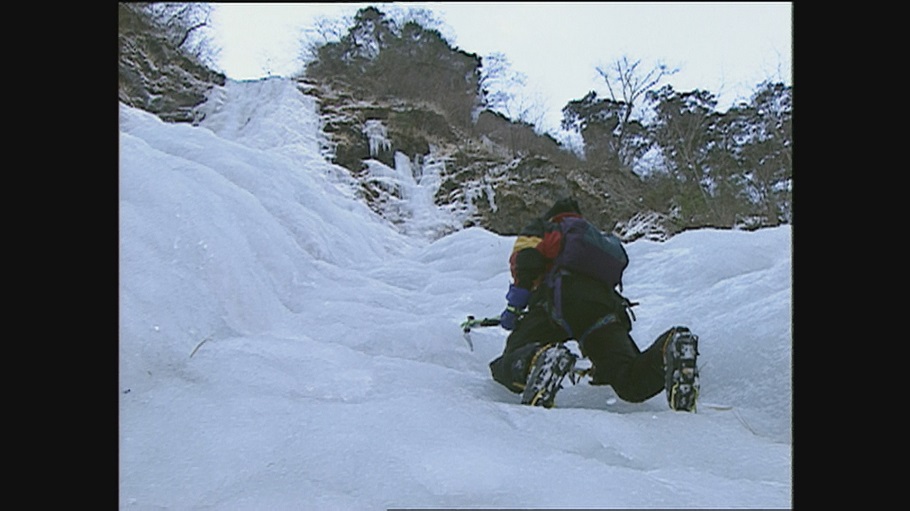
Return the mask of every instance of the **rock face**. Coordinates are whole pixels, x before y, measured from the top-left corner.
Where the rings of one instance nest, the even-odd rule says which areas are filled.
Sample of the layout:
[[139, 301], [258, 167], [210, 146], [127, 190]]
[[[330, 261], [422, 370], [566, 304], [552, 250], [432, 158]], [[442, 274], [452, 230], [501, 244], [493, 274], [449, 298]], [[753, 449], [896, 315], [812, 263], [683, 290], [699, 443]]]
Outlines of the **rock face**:
[[224, 85], [226, 79], [224, 75], [211, 70], [174, 47], [147, 18], [138, 15], [136, 10], [124, 4], [119, 4], [119, 100], [128, 105], [156, 114], [165, 121], [176, 122], [195, 122], [199, 121], [196, 107], [205, 101], [207, 92], [216, 85]]
[[401, 98], [379, 99], [363, 95], [338, 83], [302, 78], [300, 87], [318, 98], [327, 133], [333, 144], [332, 161], [348, 169], [361, 184], [361, 197], [382, 215], [385, 205], [401, 199], [397, 190], [388, 186], [387, 176], [378, 176], [370, 170], [377, 162], [394, 169], [404, 157], [418, 180], [432, 166], [432, 175], [439, 183], [433, 199], [436, 205], [453, 213], [460, 223], [457, 228], [478, 225], [500, 234], [515, 235], [528, 222], [548, 209], [555, 200], [567, 196], [575, 196], [586, 216], [606, 230], [612, 230], [628, 241], [642, 237], [658, 240], [669, 236], [671, 221], [657, 212], [642, 212], [637, 199], [641, 194], [642, 183], [634, 176], [584, 162], [561, 148], [552, 137], [537, 135], [529, 125], [513, 122], [490, 110], [479, 111], [475, 122], [461, 123], [452, 120], [444, 109], [432, 103]]
[[[435, 32], [410, 23], [399, 29], [373, 8], [362, 10], [349, 36], [322, 49], [322, 58], [309, 66], [306, 76], [296, 77], [300, 90], [318, 98], [326, 134], [331, 142], [330, 160], [347, 169], [359, 184], [359, 195], [372, 209], [396, 224], [407, 224], [409, 200], [432, 201], [447, 220], [439, 222], [427, 235], [435, 238], [461, 228], [478, 225], [503, 235], [516, 235], [523, 226], [549, 208], [555, 200], [570, 195], [576, 197], [585, 215], [604, 230], [612, 230], [628, 241], [644, 236], [660, 240], [670, 235], [673, 224], [658, 212], [640, 211], [641, 183], [635, 176], [579, 160], [573, 153], [562, 149], [552, 137], [535, 133], [532, 125], [513, 121], [482, 107], [479, 79], [480, 58], [452, 48]], [[156, 114], [166, 122], [200, 122], [203, 104], [211, 88], [225, 84], [225, 77], [178, 50], [149, 20], [124, 4], [120, 4], [119, 53], [119, 99], [124, 103]]]
[[404, 161], [417, 182], [427, 177], [438, 186], [432, 198], [436, 206], [453, 214], [462, 227], [479, 225], [501, 234], [516, 234], [527, 222], [546, 211], [556, 199], [571, 195], [577, 199], [587, 217], [605, 229], [627, 237], [664, 237], [671, 225], [661, 214], [641, 214], [642, 183], [635, 175], [579, 159], [549, 136], [536, 133], [530, 124], [512, 121], [493, 111], [485, 109], [480, 57], [452, 47], [437, 32], [409, 22], [401, 27], [374, 8], [361, 9], [347, 35], [320, 48], [301, 81], [303, 87], [318, 98], [326, 130], [334, 145], [333, 162], [348, 169], [361, 184], [361, 196], [374, 210], [385, 216], [389, 205], [400, 201], [402, 187], [388, 186], [390, 175], [401, 175], [402, 171], [377, 172], [381, 165], [393, 169]]

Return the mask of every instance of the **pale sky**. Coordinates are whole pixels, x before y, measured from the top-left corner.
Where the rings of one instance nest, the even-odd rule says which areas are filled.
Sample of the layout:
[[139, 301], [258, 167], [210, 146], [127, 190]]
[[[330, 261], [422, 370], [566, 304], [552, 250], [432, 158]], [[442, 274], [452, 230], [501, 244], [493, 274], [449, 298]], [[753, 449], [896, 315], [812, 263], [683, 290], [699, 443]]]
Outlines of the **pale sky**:
[[[558, 124], [562, 107], [592, 90], [606, 96], [607, 89], [596, 69], [624, 56], [643, 60], [643, 65], [660, 61], [681, 70], [665, 80], [678, 91], [705, 89], [717, 95], [722, 111], [739, 99], [747, 99], [757, 84], [769, 78], [792, 86], [792, 2], [634, 2], [584, 3], [396, 2], [394, 6], [431, 9], [447, 24], [441, 31], [454, 47], [482, 56], [501, 51], [512, 64], [512, 69], [527, 76], [526, 93], [541, 98], [549, 111], [548, 124]], [[373, 4], [383, 12], [385, 3], [341, 3], [265, 4], [217, 3], [214, 21], [216, 43], [222, 47], [220, 64], [228, 77], [239, 80], [257, 78], [269, 73], [287, 76], [299, 69], [300, 29], [310, 25], [315, 16], [353, 15], [359, 8]]]

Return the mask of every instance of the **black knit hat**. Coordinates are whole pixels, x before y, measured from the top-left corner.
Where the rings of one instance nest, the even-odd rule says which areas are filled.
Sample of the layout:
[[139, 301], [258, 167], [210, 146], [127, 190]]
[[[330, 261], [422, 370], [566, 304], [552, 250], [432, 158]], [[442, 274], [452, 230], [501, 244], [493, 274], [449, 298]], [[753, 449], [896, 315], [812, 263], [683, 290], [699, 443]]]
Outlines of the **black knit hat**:
[[570, 197], [566, 197], [556, 201], [552, 207], [545, 213], [544, 218], [546, 219], [550, 219], [558, 214], [570, 212], [574, 213], [581, 214], [580, 208], [576, 200]]

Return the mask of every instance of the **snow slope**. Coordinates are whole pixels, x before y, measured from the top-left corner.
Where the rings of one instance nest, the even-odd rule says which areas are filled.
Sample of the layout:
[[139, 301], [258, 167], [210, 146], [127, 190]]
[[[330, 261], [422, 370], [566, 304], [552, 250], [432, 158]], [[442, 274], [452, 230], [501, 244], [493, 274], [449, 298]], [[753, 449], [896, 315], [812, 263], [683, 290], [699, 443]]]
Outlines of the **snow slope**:
[[[414, 233], [429, 232], [421, 222], [439, 222], [439, 210], [414, 214], [404, 225], [392, 226], [357, 200], [345, 171], [326, 162], [314, 98], [301, 94], [289, 79], [230, 82], [208, 102], [209, 114], [201, 127], [163, 123], [151, 114], [120, 105], [120, 504], [122, 509], [300, 509], [377, 510], [407, 507], [624, 507], [791, 507], [791, 229], [787, 226], [751, 232], [706, 230], [683, 233], [664, 243], [641, 240], [630, 244], [624, 294], [638, 302], [633, 335], [642, 348], [672, 324], [687, 324], [700, 336], [702, 407], [697, 414], [671, 412], [662, 394], [640, 405], [618, 401], [610, 388], [580, 384], [561, 391], [555, 409], [530, 408], [490, 379], [487, 364], [501, 352], [507, 332], [497, 328], [475, 329], [471, 353], [458, 326], [466, 315], [499, 315], [509, 281], [507, 260], [513, 239], [472, 227], [434, 241]], [[732, 409], [711, 409], [710, 403], [730, 405]]]

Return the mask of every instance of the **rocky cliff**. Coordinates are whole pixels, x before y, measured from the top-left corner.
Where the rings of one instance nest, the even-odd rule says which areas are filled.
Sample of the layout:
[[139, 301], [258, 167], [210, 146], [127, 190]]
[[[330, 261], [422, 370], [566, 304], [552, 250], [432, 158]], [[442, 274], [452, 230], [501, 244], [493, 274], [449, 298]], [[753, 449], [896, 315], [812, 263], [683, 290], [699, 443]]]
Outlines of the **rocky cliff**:
[[197, 107], [204, 101], [209, 90], [216, 85], [224, 85], [226, 78], [223, 74], [213, 71], [192, 57], [178, 50], [152, 21], [138, 10], [128, 5], [119, 4], [119, 80], [118, 95], [120, 102], [155, 114], [168, 122], [194, 122], [199, 120]]
[[[664, 215], [641, 208], [642, 184], [635, 176], [583, 161], [561, 147], [551, 136], [537, 134], [527, 123], [515, 122], [484, 108], [478, 81], [481, 58], [449, 46], [438, 34], [411, 23], [399, 28], [373, 8], [362, 11], [347, 38], [322, 48], [321, 59], [309, 65], [305, 76], [297, 77], [302, 93], [316, 95], [332, 147], [329, 158], [350, 171], [360, 184], [360, 197], [379, 213], [396, 222], [403, 190], [375, 171], [380, 166], [412, 172], [416, 180], [431, 180], [436, 189], [433, 199], [438, 208], [449, 211], [457, 221], [435, 235], [477, 224], [500, 234], [516, 234], [523, 225], [549, 208], [555, 199], [570, 195], [576, 198], [587, 216], [606, 230], [612, 230], [628, 241], [643, 236], [655, 239], [667, 238], [673, 228]], [[225, 84], [225, 78], [169, 44], [148, 21], [121, 7], [119, 38], [120, 49], [119, 98], [124, 103], [159, 115], [163, 120], [173, 122], [198, 122], [200, 108], [211, 88]]]

